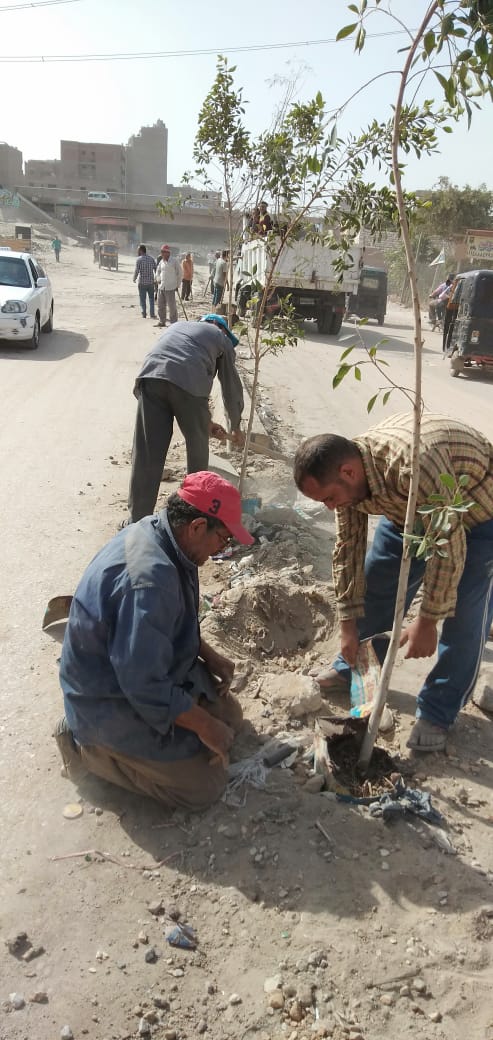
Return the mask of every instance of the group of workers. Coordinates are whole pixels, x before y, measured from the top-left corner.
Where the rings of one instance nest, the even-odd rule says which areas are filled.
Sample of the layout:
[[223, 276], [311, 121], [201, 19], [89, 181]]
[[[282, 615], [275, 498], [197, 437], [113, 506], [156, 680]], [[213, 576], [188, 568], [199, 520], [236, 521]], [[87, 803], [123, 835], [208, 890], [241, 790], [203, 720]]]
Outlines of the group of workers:
[[[255, 541], [242, 524], [241, 496], [234, 486], [209, 469], [209, 437], [226, 440], [226, 430], [211, 417], [209, 402], [214, 377], [218, 375], [234, 444], [242, 448], [243, 391], [235, 360], [236, 337], [223, 316], [211, 312], [198, 321], [172, 322], [145, 358], [134, 387], [137, 402], [127, 517], [120, 530], [90, 563], [73, 597], [61, 658], [60, 675], [66, 713], [54, 730], [66, 774], [75, 782], [87, 771], [127, 789], [149, 795], [168, 806], [200, 810], [219, 798], [228, 782], [228, 754], [242, 722], [242, 709], [230, 691], [235, 663], [207, 643], [200, 634], [198, 568], [234, 540], [248, 547]], [[457, 484], [467, 478], [468, 510], [451, 512], [446, 549], [428, 559], [412, 558], [405, 610], [422, 590], [416, 617], [405, 622], [401, 643], [408, 659], [439, 657], [418, 692], [416, 718], [407, 745], [416, 752], [444, 751], [449, 731], [474, 689], [493, 614], [493, 446], [481, 433], [456, 420], [426, 413], [422, 418], [418, 510], [443, 491], [442, 474], [450, 474]], [[301, 442], [294, 458], [294, 482], [303, 494], [335, 512], [336, 537], [333, 552], [333, 573], [340, 634], [340, 654], [316, 676], [323, 694], [348, 692], [361, 643], [371, 639], [381, 664], [385, 658], [394, 615], [413, 453], [412, 415], [395, 415], [351, 440], [327, 432]], [[163, 510], [154, 512], [175, 419], [186, 441], [186, 476]], [[369, 514], [381, 517], [371, 544], [367, 547]], [[163, 246], [161, 265], [169, 265], [169, 250]]]
[[143, 318], [147, 318], [147, 301], [149, 305], [149, 312], [151, 319], [155, 318], [154, 304], [157, 300], [158, 320], [158, 327], [165, 327], [168, 315], [170, 324], [176, 323], [178, 319], [176, 296], [181, 284], [181, 299], [187, 301], [191, 298], [194, 269], [192, 253], [187, 251], [180, 262], [179, 257], [172, 257], [170, 246], [164, 243], [161, 247], [159, 259], [155, 260], [147, 251], [147, 247], [142, 243], [138, 248], [133, 280], [138, 284], [139, 299]]

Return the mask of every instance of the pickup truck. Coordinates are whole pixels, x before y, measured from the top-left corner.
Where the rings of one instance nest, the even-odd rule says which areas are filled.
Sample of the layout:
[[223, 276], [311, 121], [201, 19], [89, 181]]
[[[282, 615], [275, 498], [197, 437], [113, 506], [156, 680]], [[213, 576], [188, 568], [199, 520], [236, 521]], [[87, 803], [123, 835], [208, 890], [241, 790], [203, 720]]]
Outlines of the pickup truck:
[[[269, 311], [278, 299], [289, 296], [297, 317], [316, 319], [319, 333], [339, 335], [346, 307], [346, 295], [357, 292], [360, 272], [363, 262], [363, 248], [356, 244], [352, 247], [348, 267], [341, 275], [333, 268], [337, 253], [323, 245], [302, 239], [288, 244], [283, 251], [273, 276], [273, 297], [269, 302]], [[248, 300], [253, 292], [252, 277], [263, 287], [266, 283], [271, 263], [272, 243], [268, 247], [265, 239], [257, 238], [243, 243], [235, 274], [235, 296], [240, 316], [245, 315]]]

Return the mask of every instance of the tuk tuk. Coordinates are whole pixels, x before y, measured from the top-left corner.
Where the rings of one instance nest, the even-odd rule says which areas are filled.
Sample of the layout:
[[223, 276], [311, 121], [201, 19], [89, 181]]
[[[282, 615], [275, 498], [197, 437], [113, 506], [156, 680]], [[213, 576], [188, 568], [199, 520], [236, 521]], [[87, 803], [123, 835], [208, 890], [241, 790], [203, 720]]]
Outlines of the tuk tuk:
[[450, 359], [450, 372], [453, 377], [468, 373], [476, 369], [490, 369], [493, 373], [493, 270], [476, 270], [459, 274], [453, 283], [445, 314], [443, 347], [446, 354]]
[[379, 325], [384, 325], [387, 300], [387, 271], [378, 268], [363, 266], [360, 275], [357, 293], [350, 295], [347, 308], [347, 315], [354, 314], [361, 318], [375, 318]]
[[118, 271], [118, 244], [111, 240], [103, 240], [100, 242], [99, 255], [99, 268], [103, 267], [110, 270]]

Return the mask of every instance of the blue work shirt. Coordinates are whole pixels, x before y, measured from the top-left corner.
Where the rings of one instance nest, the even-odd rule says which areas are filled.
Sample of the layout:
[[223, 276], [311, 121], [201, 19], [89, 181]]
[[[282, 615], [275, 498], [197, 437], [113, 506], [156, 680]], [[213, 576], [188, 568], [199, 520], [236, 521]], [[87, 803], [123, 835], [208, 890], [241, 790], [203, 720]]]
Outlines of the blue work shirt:
[[184, 759], [197, 754], [203, 746], [196, 734], [173, 724], [177, 716], [191, 708], [201, 692], [214, 699], [214, 686], [202, 662], [197, 660], [200, 646], [198, 615], [199, 589], [197, 568], [178, 547], [164, 511], [156, 516], [147, 517], [121, 531], [95, 556], [83, 576], [72, 601], [61, 657], [60, 676], [68, 724], [80, 745], [103, 746], [141, 759], [169, 761]]

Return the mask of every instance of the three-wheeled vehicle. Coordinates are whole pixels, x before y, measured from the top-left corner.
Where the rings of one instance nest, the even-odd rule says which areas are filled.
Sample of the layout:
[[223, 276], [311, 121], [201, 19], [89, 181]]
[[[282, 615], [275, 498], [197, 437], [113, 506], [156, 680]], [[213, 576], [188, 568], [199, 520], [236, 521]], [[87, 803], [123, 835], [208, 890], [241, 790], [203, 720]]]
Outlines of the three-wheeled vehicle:
[[104, 240], [100, 242], [99, 257], [99, 268], [118, 270], [118, 245], [115, 241], [109, 240]]
[[450, 371], [453, 378], [478, 368], [493, 370], [493, 270], [475, 270], [457, 275], [452, 287], [445, 314], [443, 348], [450, 360]]
[[383, 325], [386, 313], [387, 297], [387, 272], [383, 269], [366, 266], [362, 266], [357, 293], [349, 296], [346, 314], [354, 314], [361, 318], [375, 318], [379, 325]]

